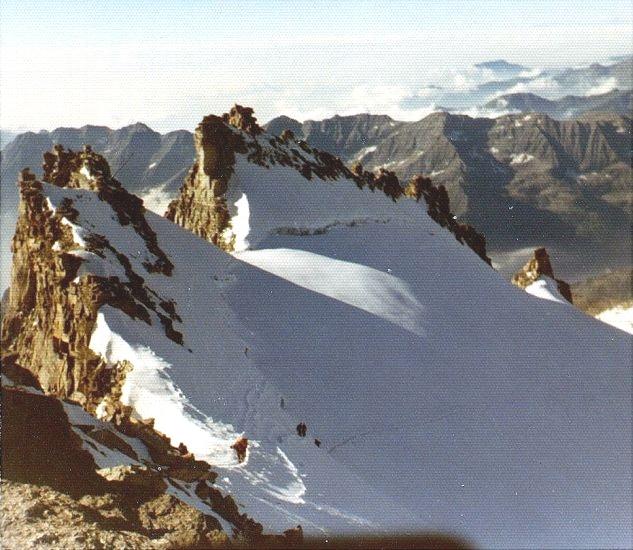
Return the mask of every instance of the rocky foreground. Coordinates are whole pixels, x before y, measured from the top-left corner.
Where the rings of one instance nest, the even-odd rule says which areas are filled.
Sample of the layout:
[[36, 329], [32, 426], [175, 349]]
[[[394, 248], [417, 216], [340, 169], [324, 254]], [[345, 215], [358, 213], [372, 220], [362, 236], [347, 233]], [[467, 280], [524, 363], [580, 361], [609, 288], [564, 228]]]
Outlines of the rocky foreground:
[[[0, 534], [3, 549], [38, 548], [210, 548], [239, 546], [256, 547], [293, 547], [301, 542], [301, 528], [282, 536], [265, 536], [261, 525], [238, 513], [235, 501], [212, 487], [216, 475], [205, 462], [197, 461], [183, 448], [170, 447], [169, 440], [146, 423], [120, 419], [115, 423], [101, 422], [84, 413], [78, 405], [42, 394], [37, 383], [28, 372], [11, 362], [11, 356], [3, 358], [2, 414], [2, 521]], [[129, 459], [129, 464], [107, 467], [108, 461], [121, 462], [121, 454]], [[187, 494], [187, 487], [193, 484], [196, 493]], [[94, 456], [99, 456], [103, 462], [98, 465]], [[208, 507], [207, 513], [202, 512], [204, 501]]]
[[[153, 472], [121, 468], [108, 473], [102, 469], [99, 476], [89, 453], [81, 448], [81, 439], [74, 433], [61, 401], [41, 394], [31, 386], [16, 386], [3, 375], [2, 401], [3, 405], [3, 441], [2, 452], [3, 478], [0, 482], [0, 542], [3, 550], [20, 550], [24, 548], [78, 550], [145, 550], [233, 548], [411, 548], [462, 549], [471, 548], [467, 542], [457, 538], [436, 534], [421, 535], [413, 538], [361, 540], [357, 538], [336, 540], [302, 539], [301, 528], [283, 535], [251, 538], [229, 535], [222, 528], [217, 518], [201, 512], [195, 507], [165, 492], [165, 485], [158, 466]], [[127, 443], [116, 435], [114, 428], [92, 434], [105, 446], [124, 448]], [[17, 377], [24, 379], [26, 374], [17, 372]], [[224, 502], [230, 506], [231, 500], [228, 496]]]

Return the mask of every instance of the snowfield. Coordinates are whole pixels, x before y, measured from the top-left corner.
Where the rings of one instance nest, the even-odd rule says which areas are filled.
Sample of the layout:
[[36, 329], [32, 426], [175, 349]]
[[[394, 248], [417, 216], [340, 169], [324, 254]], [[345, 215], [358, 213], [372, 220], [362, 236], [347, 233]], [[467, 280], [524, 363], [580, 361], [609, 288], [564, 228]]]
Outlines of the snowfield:
[[569, 304], [565, 298], [561, 295], [555, 280], [548, 276], [541, 275], [538, 279], [524, 289], [526, 292], [542, 299], [548, 300], [564, 304]]
[[[361, 190], [350, 181], [307, 181], [290, 168], [254, 166], [239, 156], [227, 196], [239, 251], [228, 254], [149, 211], [146, 218], [175, 267], [172, 276], [147, 272], [141, 262], [151, 254], [129, 226], [120, 226], [111, 207], [88, 191], [43, 186], [53, 209], [67, 196], [80, 214], [73, 222], [78, 255], [85, 254], [85, 232], [104, 234], [115, 249], [127, 256], [147, 287], [163, 299], [172, 300], [182, 321], [173, 325], [185, 337], [182, 346], [167, 338], [157, 317], [148, 325], [108, 306], [102, 307], [90, 347], [113, 365], [125, 358], [135, 366], [125, 380], [123, 399], [143, 418], [155, 418], [155, 427], [214, 466], [219, 475], [217, 484], [232, 495], [245, 512], [272, 531], [301, 525], [308, 534], [441, 531], [464, 536], [480, 547], [630, 547], [632, 541], [631, 396], [631, 337], [562, 303], [547, 283], [537, 292], [550, 300], [537, 299], [511, 285], [426, 215], [422, 204]], [[118, 273], [115, 256], [92, 256], [82, 272]], [[240, 435], [250, 439], [246, 461], [240, 464], [230, 446]], [[300, 422], [307, 424], [307, 437], [299, 437], [294, 427]]]
[[596, 318], [603, 322], [608, 324], [628, 333], [633, 334], [633, 306], [629, 307], [617, 307], [603, 311], [596, 316]]

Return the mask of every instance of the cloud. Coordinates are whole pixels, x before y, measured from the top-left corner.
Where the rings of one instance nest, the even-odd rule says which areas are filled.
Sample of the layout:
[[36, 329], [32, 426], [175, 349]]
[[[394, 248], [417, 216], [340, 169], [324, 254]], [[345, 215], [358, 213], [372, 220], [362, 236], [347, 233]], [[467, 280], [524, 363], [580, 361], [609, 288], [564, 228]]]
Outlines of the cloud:
[[450, 111], [455, 114], [460, 114], [468, 116], [472, 118], [498, 118], [502, 116], [519, 113], [521, 111], [513, 110], [495, 109], [491, 109], [480, 107], [472, 107], [472, 108], [453, 111]]
[[376, 85], [358, 85], [349, 90], [340, 90], [336, 95], [329, 93], [326, 101], [320, 100], [320, 107], [314, 108], [311, 99], [315, 97], [324, 97], [323, 91], [319, 89], [311, 91], [303, 95], [292, 94], [288, 93], [275, 102], [275, 110], [299, 121], [324, 119], [335, 115], [348, 116], [361, 113], [384, 114], [396, 120], [409, 121], [416, 121], [437, 110], [435, 102], [430, 100], [432, 96], [441, 93], [439, 89], [432, 87], [415, 88], [402, 86]]
[[544, 76], [524, 82], [521, 82], [503, 91], [502, 94], [523, 93], [534, 93], [540, 95], [544, 94], [549, 95], [557, 94], [561, 92], [561, 87], [558, 82], [549, 76]]
[[504, 77], [491, 69], [472, 66], [458, 71], [452, 70], [447, 73], [444, 77], [444, 87], [460, 92], [467, 92], [475, 90], [479, 86], [484, 83]]
[[604, 79], [599, 83], [587, 90], [586, 95], [591, 96], [604, 94], [610, 92], [618, 87], [618, 78], [614, 77]]
[[517, 76], [520, 78], [533, 78], [537, 77], [541, 75], [543, 71], [539, 68], [535, 68], [527, 70], [520, 72]]

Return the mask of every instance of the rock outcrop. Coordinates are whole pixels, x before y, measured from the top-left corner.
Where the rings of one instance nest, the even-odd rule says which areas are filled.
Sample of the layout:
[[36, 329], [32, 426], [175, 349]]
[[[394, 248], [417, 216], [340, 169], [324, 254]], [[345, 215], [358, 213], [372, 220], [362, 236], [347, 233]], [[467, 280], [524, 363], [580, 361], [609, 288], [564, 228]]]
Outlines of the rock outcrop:
[[[73, 221], [79, 216], [70, 199], [65, 199], [54, 209], [42, 193], [44, 184], [75, 189], [85, 189], [96, 192], [98, 199], [109, 203], [121, 226], [130, 226], [144, 244], [146, 251], [143, 268], [147, 274], [158, 273], [168, 277], [174, 267], [158, 245], [155, 234], [145, 219], [142, 200], [128, 192], [112, 177], [107, 161], [88, 147], [78, 153], [56, 146], [53, 152], [44, 154], [43, 181], [39, 181], [28, 169], [23, 170], [19, 182], [21, 197], [17, 227], [12, 244], [13, 258], [11, 288], [2, 323], [2, 353], [11, 355], [13, 361], [33, 374], [46, 392], [80, 401], [88, 410], [93, 410], [109, 394], [118, 390], [124, 378], [124, 368], [107, 368], [103, 360], [89, 349], [89, 345], [96, 321], [98, 308], [106, 304], [119, 309], [128, 315], [151, 323], [150, 312], [158, 316], [168, 337], [179, 343], [183, 337], [173, 326], [179, 318], [172, 304], [153, 294], [144, 284], [143, 275], [135, 271], [127, 257], [112, 247], [106, 237], [95, 232], [79, 237], [73, 233]], [[77, 255], [77, 238], [83, 239], [83, 248], [98, 257], [113, 256], [118, 260], [125, 278], [117, 276], [98, 276], [80, 271], [86, 256]]]
[[107, 484], [103, 478], [96, 473], [96, 466], [90, 454], [82, 448], [82, 442], [79, 436], [72, 431], [61, 402], [51, 397], [26, 392], [16, 388], [2, 386], [2, 478], [18, 482], [49, 486], [77, 497], [86, 494], [102, 494], [107, 492]]
[[539, 248], [534, 251], [533, 256], [524, 266], [520, 271], [516, 273], [512, 279], [512, 283], [521, 288], [525, 289], [543, 276], [548, 277], [555, 281], [559, 292], [568, 302], [572, 303], [572, 297], [570, 285], [564, 281], [555, 278], [553, 270], [549, 256], [545, 248]]
[[[19, 386], [2, 387], [3, 413], [3, 434], [2, 459], [3, 469], [2, 500], [10, 499], [11, 510], [3, 510], [2, 540], [16, 543], [11, 548], [23, 547], [32, 538], [37, 547], [76, 548], [134, 547], [143, 548], [195, 548], [228, 547], [230, 533], [224, 533], [216, 516], [207, 514], [165, 492], [173, 482], [158, 464], [146, 465], [123, 465], [98, 470], [92, 455], [84, 446], [99, 448], [101, 453], [115, 449], [102, 439], [78, 436], [70, 422], [61, 400]], [[112, 426], [101, 430], [111, 435], [109, 439], [125, 437]], [[28, 528], [40, 523], [40, 530]], [[43, 531], [48, 534], [46, 539], [39, 537]], [[20, 508], [26, 521], [20, 521]]]
[[[190, 230], [199, 236], [225, 249], [230, 249], [233, 245], [222, 238], [230, 222], [226, 199], [224, 198], [235, 161], [235, 152], [245, 153], [247, 149], [243, 138], [240, 134], [233, 131], [222, 117], [208, 115], [198, 126], [194, 134], [194, 142], [196, 153], [196, 159], [181, 189], [179, 198], [171, 202], [166, 213], [167, 218]], [[241, 123], [241, 119], [232, 118], [236, 122]]]
[[[44, 156], [42, 182], [26, 168], [19, 179], [21, 200], [17, 227], [12, 247], [14, 257], [11, 287], [2, 322], [3, 416], [3, 477], [13, 482], [46, 485], [77, 498], [111, 494], [122, 515], [119, 528], [133, 530], [152, 538], [163, 537], [160, 547], [206, 548], [234, 537], [247, 544], [262, 545], [268, 538], [261, 524], [241, 512], [231, 497], [212, 486], [217, 476], [208, 463], [198, 459], [182, 444], [175, 448], [168, 437], [154, 429], [153, 420], [136, 419], [131, 407], [121, 404], [121, 394], [126, 375], [135, 366], [125, 360], [110, 364], [90, 348], [100, 308], [108, 306], [144, 323], [157, 325], [176, 345], [183, 345], [183, 335], [175, 328], [181, 321], [176, 304], [146, 284], [147, 277], [170, 277], [174, 268], [146, 219], [142, 200], [126, 191], [112, 175], [106, 160], [86, 146], [80, 153], [58, 146]], [[101, 201], [94, 219], [86, 220], [87, 211], [79, 212], [79, 200], [84, 205]], [[217, 169], [224, 162], [206, 158], [207, 173]], [[108, 238], [120, 247], [132, 239], [133, 250], [117, 250]], [[233, 532], [223, 533], [218, 517], [229, 523]], [[207, 515], [191, 505], [191, 498], [204, 510], [215, 512]], [[191, 483], [202, 496], [187, 490]], [[96, 419], [83, 412], [81, 408], [100, 417]], [[252, 125], [248, 118], [239, 124]]]
[[302, 140], [297, 140], [291, 129], [284, 130], [279, 137], [268, 135], [257, 125], [252, 109], [237, 105], [221, 117], [210, 115], [205, 117], [196, 129], [194, 139], [196, 151], [196, 159], [181, 189], [179, 197], [170, 203], [166, 216], [176, 223], [228, 251], [234, 250], [234, 237], [231, 231], [231, 218], [225, 196], [233, 174], [236, 154], [245, 155], [249, 162], [268, 168], [277, 164], [293, 168], [309, 181], [315, 178], [323, 180], [346, 179], [361, 189], [366, 188], [372, 191], [381, 191], [395, 202], [402, 198], [424, 199], [430, 216], [438, 223], [452, 232], [458, 241], [469, 246], [487, 263], [491, 263], [486, 253], [485, 238], [469, 225], [457, 223], [451, 211], [447, 192], [444, 186], [434, 187], [430, 179], [416, 176], [406, 185], [400, 181], [394, 172], [381, 168], [376, 172], [366, 171], [360, 163], [355, 163], [350, 170], [340, 158], [312, 147]]
[[[119, 539], [127, 535], [104, 535], [100, 529], [126, 532], [132, 541], [143, 540], [142, 548], [211, 548], [232, 546], [231, 541], [238, 541], [241, 547], [293, 547], [301, 543], [301, 527], [278, 535], [264, 534], [263, 526], [240, 511], [234, 499], [213, 486], [217, 475], [206, 462], [197, 459], [183, 446], [173, 447], [169, 439], [154, 429], [151, 421], [136, 420], [121, 412], [109, 422], [98, 421], [81, 412], [79, 405], [44, 395], [25, 369], [3, 362], [3, 434], [2, 457], [3, 475], [2, 496], [24, 491], [28, 487], [29, 499], [17, 499], [33, 523], [36, 517], [49, 524], [56, 537], [63, 539], [84, 530], [94, 536]], [[34, 536], [29, 529], [19, 529], [14, 525], [16, 539], [24, 545], [27, 534]], [[68, 501], [61, 511], [47, 495], [57, 492], [62, 495], [54, 500]], [[57, 520], [60, 515], [72, 521], [74, 527], [67, 532]], [[231, 525], [233, 532], [224, 532], [219, 518]], [[3, 541], [7, 526], [3, 521]], [[104, 459], [108, 465], [96, 463]], [[73, 542], [64, 547], [75, 548]], [[20, 377], [25, 384], [15, 382]]]
[[592, 316], [595, 316], [604, 311], [616, 308], [625, 308], [633, 306], [633, 268], [627, 267], [600, 274], [572, 284], [572, 292], [574, 299], [574, 306]]

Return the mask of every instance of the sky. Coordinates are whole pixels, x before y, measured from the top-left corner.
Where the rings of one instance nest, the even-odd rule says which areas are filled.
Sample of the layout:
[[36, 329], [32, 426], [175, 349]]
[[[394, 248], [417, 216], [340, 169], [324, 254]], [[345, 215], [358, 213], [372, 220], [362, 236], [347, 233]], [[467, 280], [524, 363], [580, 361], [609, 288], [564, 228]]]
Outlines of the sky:
[[90, 124], [118, 127], [140, 121], [161, 132], [183, 128], [192, 129], [205, 114], [225, 112], [235, 102], [252, 106], [261, 123], [283, 113], [301, 120], [361, 112], [386, 113], [403, 120], [420, 119], [424, 109], [405, 109], [406, 98], [423, 96], [432, 84], [458, 88], [472, 86], [480, 75], [472, 71], [472, 64], [501, 58], [533, 68], [545, 69], [607, 61], [613, 56], [631, 53], [633, 38], [633, 8], [631, 0], [521, 0], [307, 1], [211, 1], [121, 0], [99, 1], [3, 0], [0, 9], [0, 128], [10, 131], [36, 130]]

